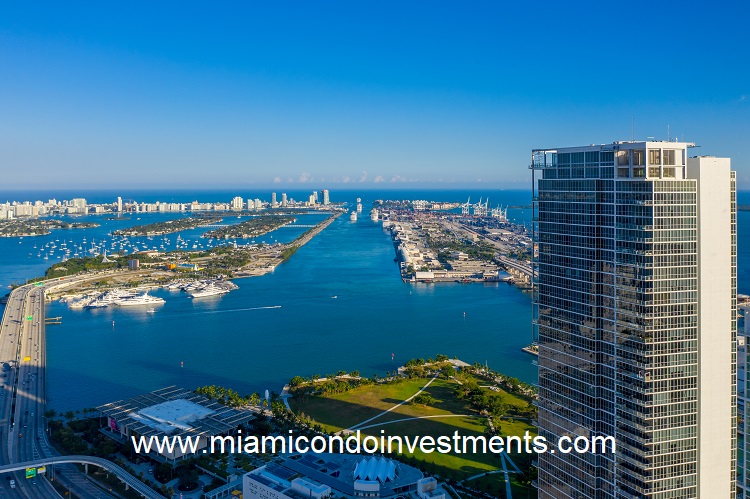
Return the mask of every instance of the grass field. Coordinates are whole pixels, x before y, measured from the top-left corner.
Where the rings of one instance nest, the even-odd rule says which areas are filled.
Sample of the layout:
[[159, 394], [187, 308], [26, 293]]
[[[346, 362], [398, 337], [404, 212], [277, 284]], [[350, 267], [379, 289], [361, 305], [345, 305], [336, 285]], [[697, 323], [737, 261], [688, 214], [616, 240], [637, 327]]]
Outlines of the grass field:
[[[457, 381], [441, 378], [435, 379], [425, 391], [437, 401], [430, 406], [407, 403], [385, 414], [380, 414], [414, 395], [429, 382], [430, 378], [418, 378], [397, 383], [369, 385], [340, 394], [321, 396], [310, 396], [301, 401], [290, 399], [290, 404], [294, 412], [310, 417], [327, 431], [339, 431], [350, 428], [376, 416], [377, 418], [361, 426], [363, 434], [379, 436], [382, 429], [388, 435], [398, 435], [408, 437], [427, 435], [435, 437], [444, 435], [452, 436], [457, 429], [460, 435], [486, 435], [487, 420], [456, 396]], [[482, 473], [498, 469], [500, 465], [500, 458], [492, 453], [444, 454], [434, 453], [426, 454], [418, 450], [411, 457], [423, 463], [421, 467], [444, 478], [460, 480]], [[522, 435], [527, 431], [536, 436], [536, 428], [523, 421], [502, 421], [499, 431], [499, 435]], [[529, 401], [501, 390], [492, 393], [508, 404], [524, 408]], [[476, 479], [482, 481], [482, 487], [487, 487], [495, 494], [504, 480], [502, 473]], [[510, 453], [511, 458], [522, 468], [530, 461], [529, 455]], [[519, 497], [525, 497], [524, 488], [513, 482], [513, 489], [523, 492]], [[399, 420], [426, 416], [432, 417], [428, 419]], [[404, 456], [410, 455], [404, 448]]]

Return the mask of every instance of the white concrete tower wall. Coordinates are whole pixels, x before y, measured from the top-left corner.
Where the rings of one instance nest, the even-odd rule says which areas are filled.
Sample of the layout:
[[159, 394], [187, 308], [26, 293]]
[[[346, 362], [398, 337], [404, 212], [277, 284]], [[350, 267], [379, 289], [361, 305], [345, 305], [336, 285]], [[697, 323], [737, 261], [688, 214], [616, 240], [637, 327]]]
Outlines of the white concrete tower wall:
[[730, 238], [732, 221], [732, 185], [730, 159], [699, 157], [688, 159], [687, 177], [696, 179], [698, 184], [698, 339], [699, 343], [698, 376], [699, 419], [698, 458], [698, 482], [699, 498], [734, 497], [736, 460], [736, 443], [730, 445], [736, 434], [736, 331], [731, 303], [736, 303], [736, 275], [733, 267], [732, 242]]

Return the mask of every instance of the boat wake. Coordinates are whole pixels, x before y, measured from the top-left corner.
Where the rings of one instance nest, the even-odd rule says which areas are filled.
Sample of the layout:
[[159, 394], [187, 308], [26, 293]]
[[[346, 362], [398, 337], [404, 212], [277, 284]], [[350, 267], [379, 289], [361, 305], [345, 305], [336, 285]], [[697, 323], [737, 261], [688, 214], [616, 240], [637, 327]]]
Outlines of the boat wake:
[[274, 306], [267, 306], [255, 307], [243, 308], [223, 310], [214, 310], [203, 312], [204, 313], [209, 313], [213, 314], [218, 313], [226, 313], [257, 310], [270, 309], [278, 309], [282, 307], [279, 304]]

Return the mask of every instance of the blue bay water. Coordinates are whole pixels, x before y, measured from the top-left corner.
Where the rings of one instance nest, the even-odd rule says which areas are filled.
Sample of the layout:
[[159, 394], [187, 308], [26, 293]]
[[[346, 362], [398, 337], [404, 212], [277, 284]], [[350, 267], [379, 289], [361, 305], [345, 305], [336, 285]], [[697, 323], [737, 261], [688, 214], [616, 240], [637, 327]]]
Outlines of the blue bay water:
[[[332, 193], [332, 200], [352, 202], [358, 195], [363, 198], [364, 212], [356, 224], [343, 216], [270, 274], [235, 281], [241, 288], [223, 297], [192, 300], [183, 293], [160, 290], [152, 292], [167, 299], [154, 315], [141, 310], [114, 308], [74, 311], [59, 303], [48, 304], [48, 316], [63, 316], [63, 325], [48, 327], [48, 397], [51, 408], [63, 410], [94, 406], [172, 384], [190, 388], [206, 384], [224, 385], [243, 393], [268, 389], [278, 391], [292, 375], [328, 374], [340, 369], [382, 375], [413, 357], [427, 357], [442, 353], [471, 362], [488, 363], [491, 367], [529, 382], [537, 381], [535, 358], [519, 350], [531, 340], [529, 295], [508, 284], [466, 284], [413, 285], [400, 282], [390, 236], [366, 216], [372, 199], [418, 198], [462, 202], [471, 194], [473, 203], [489, 193], [491, 204], [527, 205], [530, 194], [519, 191], [473, 192], [459, 191]], [[51, 262], [28, 257], [27, 245], [45, 241], [41, 238], [0, 239], [0, 251], [4, 256], [0, 277], [3, 286], [43, 272]], [[743, 249], [750, 247], [750, 212], [739, 212], [738, 262], [740, 292], [750, 292], [749, 257]], [[101, 228], [66, 232], [66, 237], [106, 239], [108, 231], [176, 215], [143, 215], [141, 221], [101, 221]], [[232, 192], [207, 192], [137, 197], [139, 201], [231, 200]], [[307, 229], [277, 229], [276, 239], [287, 241]], [[523, 223], [531, 217], [528, 209], [509, 210], [509, 217]], [[197, 241], [204, 228], [182, 233], [182, 237]], [[90, 202], [111, 201], [91, 193], [85, 195]], [[44, 237], [63, 239], [63, 230]]]

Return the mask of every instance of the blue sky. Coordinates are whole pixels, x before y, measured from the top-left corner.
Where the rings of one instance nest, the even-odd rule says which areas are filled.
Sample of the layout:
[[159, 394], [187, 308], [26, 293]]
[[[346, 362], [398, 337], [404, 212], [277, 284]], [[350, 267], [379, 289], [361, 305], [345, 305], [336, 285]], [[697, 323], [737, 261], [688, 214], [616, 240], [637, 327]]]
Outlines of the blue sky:
[[698, 142], [702, 154], [732, 157], [741, 188], [750, 188], [750, 155], [744, 145], [750, 134], [750, 65], [746, 32], [750, 9], [747, 1], [724, 7], [714, 3], [664, 2], [593, 3], [541, 2], [384, 2], [308, 2], [216, 3], [192, 6], [179, 2], [66, 4], [19, 3], [0, 7], [0, 184], [5, 188], [64, 187], [244, 187], [282, 185], [325, 187], [384, 187], [484, 185], [502, 188], [527, 187], [530, 149], [629, 140], [634, 114], [636, 138], [666, 139], [668, 125], [672, 137]]

